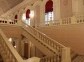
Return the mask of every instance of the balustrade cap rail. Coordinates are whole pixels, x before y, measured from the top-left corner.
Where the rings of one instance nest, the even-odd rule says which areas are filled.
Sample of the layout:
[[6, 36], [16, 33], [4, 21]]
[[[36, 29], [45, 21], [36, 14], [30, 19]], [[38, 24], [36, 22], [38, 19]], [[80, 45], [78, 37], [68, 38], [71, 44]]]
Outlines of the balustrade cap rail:
[[[67, 47], [61, 44], [55, 40], [54, 40], [46, 35], [47, 34], [43, 35], [45, 34], [36, 29], [28, 25], [23, 22], [24, 24], [33, 29], [39, 33], [46, 37], [50, 40], [54, 42], [60, 46], [64, 48]], [[23, 26], [22, 25], [22, 27], [23, 27]]]

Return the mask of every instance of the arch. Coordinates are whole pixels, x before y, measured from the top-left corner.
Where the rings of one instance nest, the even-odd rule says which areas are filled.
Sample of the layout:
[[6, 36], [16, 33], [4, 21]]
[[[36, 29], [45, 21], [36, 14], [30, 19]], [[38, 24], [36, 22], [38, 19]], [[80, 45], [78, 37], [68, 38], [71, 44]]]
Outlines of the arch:
[[18, 19], [18, 15], [16, 13], [15, 18], [16, 19]]
[[14, 23], [17, 23], [18, 15], [16, 14], [14, 18]]
[[26, 19], [30, 18], [29, 13], [30, 15], [30, 10], [29, 8], [26, 12]]
[[45, 13], [52, 12], [53, 10], [53, 1], [52, 0], [48, 0], [46, 3], [45, 8]]
[[53, 22], [53, 15], [54, 17], [53, 12], [53, 1], [52, 0], [48, 0], [45, 5], [45, 24], [49, 24], [52, 20]]

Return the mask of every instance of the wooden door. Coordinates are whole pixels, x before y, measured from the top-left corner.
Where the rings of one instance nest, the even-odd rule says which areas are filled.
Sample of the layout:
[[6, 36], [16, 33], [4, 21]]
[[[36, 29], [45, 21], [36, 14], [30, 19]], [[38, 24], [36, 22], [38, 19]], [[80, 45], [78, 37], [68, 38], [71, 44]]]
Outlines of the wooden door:
[[28, 49], [29, 44], [28, 43], [24, 43], [24, 58], [28, 59], [28, 51], [29, 47]]

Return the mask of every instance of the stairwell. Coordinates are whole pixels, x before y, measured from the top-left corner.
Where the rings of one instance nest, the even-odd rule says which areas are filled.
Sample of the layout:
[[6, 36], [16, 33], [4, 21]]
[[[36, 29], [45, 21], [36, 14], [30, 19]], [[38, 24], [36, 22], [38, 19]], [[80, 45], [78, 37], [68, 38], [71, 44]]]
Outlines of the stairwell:
[[[71, 62], [84, 62], [84, 56], [78, 54], [72, 51], [71, 51]], [[58, 57], [58, 55], [55, 55], [55, 52], [54, 52], [54, 55], [51, 56], [46, 56], [46, 57], [42, 58], [42, 62], [45, 62], [45, 61], [48, 62], [50, 60], [51, 62], [53, 61], [56, 62], [60, 60], [59, 58], [62, 58], [59, 56], [59, 58], [57, 58]], [[29, 37], [29, 36], [25, 36], [28, 35], [28, 33], [23, 33], [24, 36]], [[28, 27], [23, 28], [27, 31], [26, 29], [28, 29], [29, 30], [29, 28]], [[43, 35], [45, 35], [44, 32]], [[24, 35], [24, 34], [26, 34], [26, 35]], [[55, 59], [56, 57], [57, 59]], [[35, 31], [33, 30], [35, 32]], [[60, 61], [60, 62], [62, 62]], [[35, 28], [34, 28], [35, 29]], [[32, 31], [31, 31], [32, 32]], [[43, 39], [43, 38], [42, 38]]]
[[[71, 62], [84, 62], [84, 56], [83, 55], [80, 55], [75, 52], [71, 51]], [[52, 58], [51, 57], [48, 56], [48, 57], [45, 57], [43, 58], [43, 61], [47, 61], [48, 62], [48, 60], [50, 60], [50, 61], [56, 61], [56, 60], [54, 60], [54, 58], [57, 58], [56, 56], [53, 55]], [[34, 30], [31, 29], [31, 31], [30, 32], [34, 33], [36, 35], [36, 32], [35, 31], [36, 29], [34, 28]], [[27, 31], [27, 29], [30, 30], [29, 26], [27, 26], [26, 28], [24, 28]], [[46, 34], [42, 33], [43, 35], [46, 35]], [[42, 40], [44, 40], [43, 37]], [[49, 59], [50, 57], [51, 59]], [[59, 60], [58, 58], [57, 60]], [[47, 59], [44, 59], [47, 58]], [[37, 30], [38, 31], [38, 30]], [[33, 31], [33, 32], [32, 32]], [[53, 59], [52, 59], [53, 58]]]
[[[70, 60], [71, 58], [70, 58], [70, 48], [64, 46], [56, 41], [47, 36], [49, 37], [43, 33], [35, 29], [36, 29], [27, 25], [25, 26], [25, 24], [23, 26], [21, 26], [24, 31], [23, 32], [22, 35], [24, 36], [30, 40], [31, 40], [32, 43], [36, 44], [37, 48], [41, 49], [41, 51], [45, 51], [45, 52], [43, 52], [47, 56], [45, 58], [44, 57], [42, 62], [46, 60], [46, 62], [48, 62], [48, 58], [50, 58], [51, 60], [49, 60], [50, 62], [52, 60], [54, 61], [54, 58], [58, 58], [58, 60], [55, 61], [61, 62], [62, 60], [63, 62], [70, 62]], [[38, 46], [40, 46], [39, 48]], [[52, 52], [53, 54], [51, 54]], [[44, 49], [42, 50], [42, 49]], [[51, 50], [49, 51], [49, 50]], [[47, 53], [47, 52], [49, 52]], [[53, 58], [53, 57], [55, 57]], [[46, 52], [47, 51], [47, 52]]]
[[[48, 55], [47, 57], [47, 53], [45, 57], [41, 58], [41, 62], [50, 62], [48, 61], [53, 62], [59, 62], [57, 61], [62, 62], [60, 61], [61, 59], [60, 58], [62, 57], [56, 54], [54, 53], [56, 52], [52, 52], [50, 49], [51, 52], [49, 52], [54, 54], [52, 55]], [[72, 52], [71, 55], [72, 61], [70, 62], [84, 62], [83, 58], [84, 60], [84, 56], [83, 55], [79, 55], [74, 52]], [[28, 37], [30, 36], [25, 36], [28, 35], [29, 35], [26, 29], [30, 30], [28, 29], [31, 29], [27, 27], [25, 28], [21, 28], [24, 29], [22, 34], [26, 37], [30, 38]], [[44, 37], [43, 39], [41, 34], [40, 38], [41, 36], [41, 40], [45, 40]], [[37, 33], [34, 31], [32, 31], [36, 33], [35, 34]], [[44, 35], [46, 34], [41, 33]], [[25, 35], [23, 34], [27, 34]], [[32, 27], [32, 29], [33, 29], [33, 28]], [[34, 28], [34, 30], [35, 30], [35, 29]], [[27, 32], [25, 32], [25, 31], [26, 31]], [[40, 41], [39, 40], [39, 42], [40, 42]], [[42, 43], [41, 42], [41, 44], [42, 44]], [[43, 48], [44, 48], [44, 47], [43, 46]], [[59, 48], [58, 47], [58, 49], [59, 49]], [[47, 50], [46, 49], [46, 51], [47, 51]], [[4, 53], [5, 53], [5, 52], [4, 51]], [[44, 51], [44, 53], [45, 53], [45, 52]]]
[[[23, 31], [22, 34], [24, 36], [33, 42], [31, 43], [34, 43], [36, 47], [37, 45], [37, 48], [41, 49], [39, 50], [42, 51], [46, 56], [42, 58], [41, 57], [41, 62], [71, 62], [70, 52], [70, 48], [66, 47], [54, 40], [50, 38], [41, 32], [40, 32], [34, 28], [30, 27], [31, 26], [25, 27], [26, 26], [21, 26]], [[3, 46], [5, 50], [6, 47], [6, 49], [6, 51], [11, 50], [11, 52], [5, 52], [5, 51], [3, 52], [9, 55], [10, 54], [11, 55], [10, 53], [12, 52], [13, 53], [12, 57], [13, 55], [15, 58], [9, 58], [9, 61], [15, 62], [19, 62], [23, 61], [21, 62], [24, 62], [24, 60], [20, 58], [22, 60], [20, 61], [19, 58], [16, 57], [18, 56], [15, 56], [15, 54], [8, 46], [7, 48], [6, 45], [6, 44], [3, 44], [3, 42], [1, 42], [1, 46], [2, 45], [5, 45]], [[5, 39], [2, 34], [1, 37], [3, 37], [5, 40], [6, 36]], [[9, 45], [9, 41], [8, 44], [6, 41], [7, 44], [8, 45]], [[8, 57], [6, 56], [5, 56], [6, 58]], [[16, 61], [16, 58], [18, 59]], [[3, 49], [2, 47], [2, 49], [1, 52]], [[9, 57], [11, 57], [10, 55]]]
[[[84, 27], [83, 26], [84, 26], [84, 24], [74, 24], [74, 25], [58, 25], [58, 26], [40, 27], [40, 29], [37, 29], [44, 33], [47, 35], [52, 38], [55, 39], [55, 40], [58, 39], [59, 41], [57, 41], [66, 46], [69, 46], [69, 47], [72, 46], [72, 43], [73, 43], [73, 45], [75, 47], [75, 45], [76, 45], [76, 47], [73, 53], [73, 47], [71, 48], [72, 49], [72, 51], [71, 51], [71, 62], [84, 62], [83, 57], [84, 57], [83, 52], [82, 51], [84, 50], [82, 48], [83, 48], [83, 45], [82, 45], [83, 43], [82, 42], [83, 42], [83, 33], [82, 33]], [[78, 50], [77, 48], [80, 48], [80, 50], [79, 51], [82, 52], [82, 54], [81, 53], [77, 53]], [[76, 41], [73, 41], [73, 40], [76, 40]], [[80, 45], [81, 47], [78, 47]], [[82, 44], [80, 44], [81, 42]], [[49, 32], [52, 32], [52, 33]], [[52, 34], [52, 33], [54, 33]], [[74, 44], [76, 44], [74, 45]], [[79, 44], [77, 45], [77, 44]], [[53, 34], [54, 34], [54, 35]], [[54, 38], [53, 37], [54, 37]], [[69, 41], [70, 40], [70, 41]], [[72, 40], [72, 41], [71, 41]], [[79, 41], [80, 40], [80, 41]], [[81, 48], [82, 47], [82, 48]], [[80, 51], [81, 50], [81, 51]]]

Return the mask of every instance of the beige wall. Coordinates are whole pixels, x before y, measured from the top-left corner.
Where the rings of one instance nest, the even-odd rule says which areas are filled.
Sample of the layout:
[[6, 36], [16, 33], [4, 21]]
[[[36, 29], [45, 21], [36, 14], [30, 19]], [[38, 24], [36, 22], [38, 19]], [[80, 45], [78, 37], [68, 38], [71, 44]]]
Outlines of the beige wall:
[[35, 27], [39, 26], [40, 22], [40, 5], [35, 5], [34, 9], [35, 13], [34, 20], [34, 26], [37, 26]]
[[61, 18], [71, 17], [72, 15], [72, 0], [60, 0], [60, 6]]
[[38, 29], [43, 32], [48, 35], [48, 36], [61, 43], [65, 45], [66, 46], [71, 47], [71, 49], [80, 54], [83, 54], [84, 56], [84, 24], [79, 24], [75, 25], [64, 25], [60, 26], [48, 27], [42, 27]]

